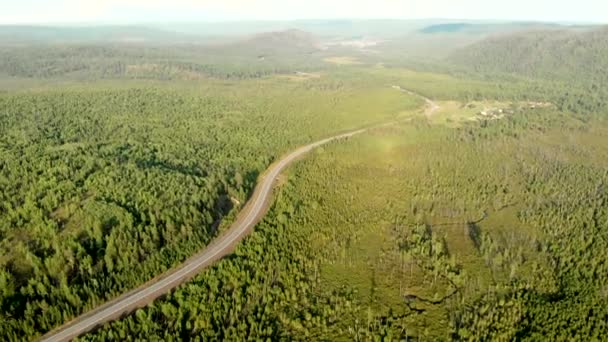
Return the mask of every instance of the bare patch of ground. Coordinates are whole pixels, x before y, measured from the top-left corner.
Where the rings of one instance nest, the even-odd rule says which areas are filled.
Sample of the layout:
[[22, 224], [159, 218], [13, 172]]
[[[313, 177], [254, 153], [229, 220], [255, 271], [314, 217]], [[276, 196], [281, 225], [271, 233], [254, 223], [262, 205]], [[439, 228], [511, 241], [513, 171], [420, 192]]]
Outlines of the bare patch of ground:
[[282, 75], [278, 77], [289, 79], [287, 80], [294, 81], [304, 81], [313, 79], [317, 79], [321, 78], [321, 74], [315, 73], [313, 73], [301, 72], [298, 71], [292, 74]]
[[325, 62], [338, 65], [357, 65], [364, 64], [358, 60], [358, 59], [354, 57], [344, 56], [338, 56], [334, 57], [329, 57], [324, 59]]
[[399, 86], [393, 85], [392, 88], [406, 93], [410, 95], [419, 97], [425, 101], [426, 105], [424, 109], [424, 113], [427, 118], [430, 118], [435, 112], [439, 111], [442, 107], [432, 100], [419, 94], [413, 92], [409, 90], [403, 88]]

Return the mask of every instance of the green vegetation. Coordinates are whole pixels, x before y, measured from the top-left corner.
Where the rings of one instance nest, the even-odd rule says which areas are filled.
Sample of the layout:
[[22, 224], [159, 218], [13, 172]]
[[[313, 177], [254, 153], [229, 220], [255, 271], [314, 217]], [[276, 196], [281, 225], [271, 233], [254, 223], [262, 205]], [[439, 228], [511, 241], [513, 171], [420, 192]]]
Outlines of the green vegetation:
[[520, 78], [527, 79], [546, 80], [547, 88], [555, 89], [553, 98], [560, 98], [560, 108], [566, 111], [585, 112], [606, 111], [608, 95], [605, 85], [608, 81], [608, 31], [606, 27], [590, 29], [585, 28], [542, 30], [493, 37], [453, 52], [448, 61], [462, 67], [470, 73], [483, 75], [485, 79], [492, 78], [498, 79], [511, 78], [515, 75]]
[[489, 38], [453, 53], [450, 59], [457, 63], [471, 67], [477, 72], [485, 74], [499, 73], [508, 74], [516, 74], [551, 79], [593, 83], [606, 81], [606, 73], [601, 71], [608, 67], [608, 59], [607, 54], [608, 48], [607, 27], [592, 29], [569, 29], [537, 30]]
[[191, 338], [216, 339], [354, 340], [420, 338], [434, 340], [524, 340], [605, 339], [608, 302], [606, 295], [606, 233], [608, 218], [604, 185], [608, 180], [605, 138], [608, 128], [603, 122], [590, 127], [551, 110], [523, 111], [503, 120], [472, 122], [458, 129], [427, 125], [422, 121], [375, 130], [361, 137], [322, 148], [292, 169], [268, 216], [235, 253], [172, 294], [129, 317], [113, 323], [82, 340], [134, 338], [172, 340]]
[[62, 44], [58, 45], [26, 46], [0, 50], [0, 74], [11, 77], [44, 79], [59, 78], [82, 80], [114, 79], [118, 78], [137, 79], [182, 80], [200, 80], [209, 77], [233, 79], [257, 78], [272, 74], [293, 72], [297, 70], [308, 70], [321, 68], [322, 64], [318, 57], [298, 54], [301, 50], [297, 48], [288, 53], [262, 47], [257, 50], [238, 48], [231, 46], [214, 47], [191, 45], [179, 45], [169, 50], [164, 46], [146, 44], [133, 46], [124, 44], [106, 45], [76, 44]]
[[[493, 32], [511, 32], [536, 25], [410, 24], [408, 35], [430, 37], [426, 45], [416, 40], [408, 43], [430, 52], [435, 44], [451, 57], [405, 60], [401, 36], [392, 32], [393, 41], [361, 48], [348, 47], [358, 26], [353, 23], [343, 38], [315, 36], [299, 30], [272, 32], [197, 44], [196, 37], [142, 28], [92, 28], [86, 35], [66, 28], [45, 32], [34, 28], [0, 28], [0, 63], [0, 341], [32, 339], [179, 264], [228, 228], [268, 164], [296, 147], [340, 132], [387, 122], [394, 123], [318, 149], [292, 167], [281, 182], [268, 215], [231, 255], [156, 302], [81, 338], [85, 340], [435, 340], [603, 340], [608, 338], [608, 251], [608, 143], [608, 94], [606, 90], [605, 30], [551, 28], [498, 36], [469, 45]], [[432, 99], [442, 108], [428, 112], [423, 96]], [[377, 28], [378, 32], [405, 25], [387, 21]], [[131, 47], [123, 39], [142, 38]]]
[[276, 77], [253, 81], [226, 82], [209, 80], [203, 83], [106, 83], [79, 90], [78, 85], [32, 91], [19, 91], [1, 95], [0, 183], [2, 187], [0, 214], [1, 329], [3, 340], [12, 340], [46, 331], [72, 317], [149, 279], [174, 265], [205, 245], [215, 234], [215, 225], [237, 201], [242, 204], [255, 184], [257, 176], [276, 157], [297, 146], [332, 133], [394, 118], [396, 114], [418, 105], [417, 101], [384, 85], [326, 76], [298, 83]]

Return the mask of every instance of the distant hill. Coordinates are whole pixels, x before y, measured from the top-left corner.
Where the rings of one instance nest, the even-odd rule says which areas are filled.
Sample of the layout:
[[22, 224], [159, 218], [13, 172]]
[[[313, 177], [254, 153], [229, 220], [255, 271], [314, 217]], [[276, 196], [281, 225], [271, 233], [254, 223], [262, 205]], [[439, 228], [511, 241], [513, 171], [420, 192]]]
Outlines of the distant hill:
[[525, 22], [488, 23], [458, 22], [456, 23], [441, 23], [427, 26], [419, 30], [420, 33], [430, 34], [453, 33], [487, 34], [499, 32], [511, 32], [525, 30], [535, 29], [558, 28], [562, 25], [549, 23]]
[[303, 31], [292, 30], [262, 33], [229, 42], [221, 41], [210, 43], [193, 37], [191, 42], [179, 40], [189, 36], [142, 28], [138, 30], [132, 27], [120, 28], [116, 27], [86, 28], [81, 31], [71, 28], [50, 28], [46, 31], [38, 27], [1, 27], [0, 46], [0, 77], [83, 79], [118, 78], [161, 79], [196, 79], [206, 77], [231, 78], [249, 78], [280, 73], [291, 73], [298, 71], [316, 70], [326, 64], [315, 53], [320, 51], [314, 35]]
[[187, 23], [175, 24], [170, 23], [154, 26], [168, 31], [185, 32], [200, 35], [209, 35], [230, 37], [250, 35], [265, 32], [279, 32], [291, 29], [296, 29], [311, 33], [317, 36], [326, 37], [339, 37], [370, 36], [388, 39], [401, 36], [407, 33], [416, 31], [423, 27], [442, 22], [441, 20], [404, 20], [382, 19], [320, 19], [315, 20], [273, 21], [210, 22]]
[[539, 30], [494, 36], [460, 49], [451, 54], [449, 61], [481, 73], [508, 73], [540, 78], [587, 82], [594, 80], [608, 80], [608, 26], [594, 29], [573, 28], [553, 30]]
[[450, 23], [448, 24], [440, 24], [428, 26], [420, 30], [420, 32], [425, 33], [443, 33], [460, 32], [469, 29], [476, 25], [465, 23]]
[[197, 41], [199, 37], [191, 35], [172, 32], [152, 28], [137, 26], [92, 26], [72, 27], [20, 26], [16, 25], [0, 26], [0, 44], [20, 44], [43, 43], [61, 43], [122, 42], [126, 43], [149, 42], [184, 42]]
[[498, 34], [508, 34], [533, 30], [552, 30], [562, 28], [561, 24], [528, 22], [460, 21], [434, 21], [418, 27], [413, 30], [403, 32], [398, 36], [390, 38], [379, 48], [392, 59], [391, 64], [398, 65], [408, 58], [426, 62], [433, 60], [443, 60], [452, 54], [453, 52]]
[[271, 32], [266, 32], [257, 34], [252, 37], [237, 43], [239, 45], [248, 46], [257, 50], [268, 50], [279, 51], [298, 50], [302, 52], [318, 50], [320, 45], [314, 35], [308, 32], [296, 29], [288, 29], [290, 30]]

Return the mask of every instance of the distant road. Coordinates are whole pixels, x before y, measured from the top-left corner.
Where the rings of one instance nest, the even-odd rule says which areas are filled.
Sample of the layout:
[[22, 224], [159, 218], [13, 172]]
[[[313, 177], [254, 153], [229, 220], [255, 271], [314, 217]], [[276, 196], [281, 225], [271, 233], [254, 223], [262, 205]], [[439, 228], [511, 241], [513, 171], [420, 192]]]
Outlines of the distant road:
[[[149, 281], [138, 288], [124, 294], [113, 300], [78, 317], [61, 327], [46, 334], [41, 340], [46, 342], [69, 341], [106, 323], [119, 318], [140, 308], [145, 306], [191, 278], [216, 261], [233, 252], [237, 244], [247, 235], [266, 213], [271, 196], [275, 181], [282, 171], [295, 160], [316, 148], [333, 141], [347, 138], [364, 132], [370, 129], [395, 124], [391, 122], [369, 128], [365, 128], [334, 136], [315, 142], [297, 149], [270, 166], [255, 189], [253, 194], [230, 228], [222, 235], [217, 238], [205, 249], [187, 260], [179, 266]], [[425, 98], [427, 105], [436, 110], [437, 106], [430, 100]], [[416, 96], [420, 95], [410, 93]]]
[[413, 96], [418, 97], [424, 100], [426, 104], [425, 114], [428, 118], [441, 108], [439, 105], [432, 100], [424, 96], [409, 90], [401, 87], [401, 86], [394, 85], [393, 88]]

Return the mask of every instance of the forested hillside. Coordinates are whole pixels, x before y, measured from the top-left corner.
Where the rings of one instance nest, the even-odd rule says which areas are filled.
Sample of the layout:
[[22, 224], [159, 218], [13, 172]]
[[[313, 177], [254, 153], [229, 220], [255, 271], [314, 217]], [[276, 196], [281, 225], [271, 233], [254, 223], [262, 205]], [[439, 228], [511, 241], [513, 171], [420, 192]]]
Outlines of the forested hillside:
[[210, 47], [190, 46], [177, 46], [170, 50], [161, 46], [95, 45], [79, 45], [39, 46], [28, 46], [0, 50], [0, 75], [12, 77], [49, 79], [54, 78], [85, 80], [126, 78], [131, 79], [192, 80], [210, 77], [233, 79], [258, 78], [265, 75], [317, 69], [322, 67], [321, 59], [308, 55], [285, 54], [278, 56], [268, 49], [255, 51], [249, 50], [246, 54], [242, 54], [243, 46]]
[[[63, 35], [75, 34], [73, 30], [59, 31], [58, 37], [39, 44], [29, 42], [0, 48], [0, 76], [28, 78], [93, 80], [119, 78], [142, 79], [181, 80], [200, 79], [210, 77], [233, 79], [256, 78], [267, 75], [299, 71], [318, 70], [326, 66], [322, 61], [323, 54], [315, 37], [307, 32], [292, 30], [265, 33], [211, 44], [203, 39], [197, 42], [194, 38], [186, 40], [178, 38], [171, 40], [160, 34], [156, 39], [133, 38], [142, 35], [147, 37], [150, 33], [132, 28], [125, 28], [125, 32], [101, 30], [101, 34], [130, 36], [135, 42], [127, 42], [128, 38], [113, 40], [110, 43], [93, 39], [62, 39]], [[7, 43], [2, 41], [2, 35], [17, 34], [27, 28], [0, 27], [0, 46]], [[44, 33], [37, 29], [35, 37]], [[47, 35], [55, 36], [52, 29]]]
[[455, 63], [472, 68], [475, 71], [483, 74], [502, 73], [512, 73], [530, 77], [536, 77], [580, 83], [585, 83], [598, 85], [608, 80], [608, 26], [594, 29], [576, 29], [531, 30], [515, 34], [500, 34], [461, 49], [451, 55], [450, 60]]
[[299, 50], [298, 53], [309, 53], [319, 49], [319, 43], [317, 38], [312, 34], [301, 30], [293, 29], [289, 29], [291, 30], [272, 32], [267, 32], [258, 34], [251, 38], [244, 41], [247, 46], [253, 49], [260, 50], [272, 50], [283, 53], [287, 53], [291, 52], [295, 49]]
[[479, 36], [483, 36], [499, 32], [504, 33], [534, 29], [558, 28], [561, 25], [535, 22], [510, 22], [506, 23], [496, 22], [487, 22], [483, 23], [471, 22], [454, 22], [452, 23], [441, 23], [427, 26], [419, 30], [419, 32], [430, 35], [434, 35], [444, 33], [452, 34], [457, 33], [462, 33]]

